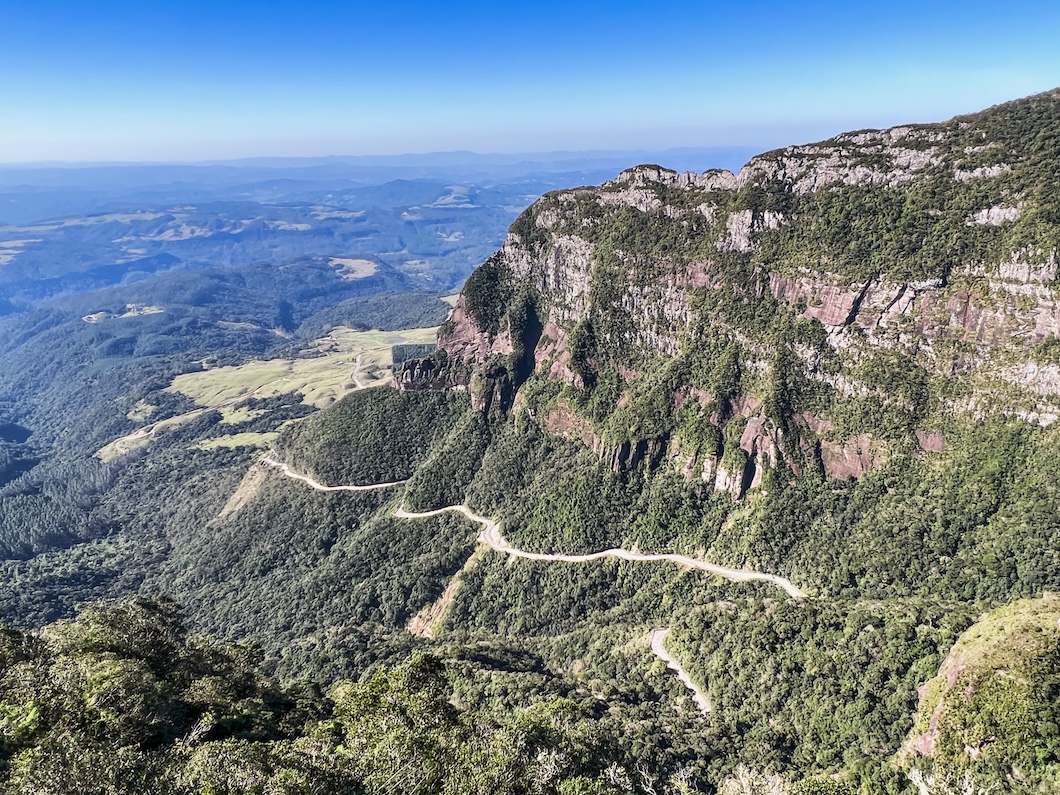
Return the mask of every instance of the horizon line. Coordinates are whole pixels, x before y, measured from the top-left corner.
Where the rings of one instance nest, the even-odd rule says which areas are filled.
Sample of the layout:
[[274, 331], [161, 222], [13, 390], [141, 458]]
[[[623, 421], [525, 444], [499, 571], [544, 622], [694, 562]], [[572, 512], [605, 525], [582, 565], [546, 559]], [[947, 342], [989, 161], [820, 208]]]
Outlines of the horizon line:
[[472, 150], [440, 150], [394, 154], [264, 155], [254, 155], [236, 158], [211, 158], [199, 160], [68, 160], [0, 161], [0, 169], [96, 168], [117, 167], [259, 167], [268, 168], [267, 163], [286, 161], [293, 165], [309, 162], [332, 162], [360, 165], [349, 161], [393, 161], [448, 157], [463, 157], [474, 160], [488, 158], [502, 160], [507, 164], [546, 162], [560, 163], [570, 161], [604, 159], [642, 155], [665, 155], [731, 152], [761, 152], [761, 145], [741, 144], [726, 144], [709, 146], [687, 146], [660, 148], [570, 149], [510, 152], [479, 152]]

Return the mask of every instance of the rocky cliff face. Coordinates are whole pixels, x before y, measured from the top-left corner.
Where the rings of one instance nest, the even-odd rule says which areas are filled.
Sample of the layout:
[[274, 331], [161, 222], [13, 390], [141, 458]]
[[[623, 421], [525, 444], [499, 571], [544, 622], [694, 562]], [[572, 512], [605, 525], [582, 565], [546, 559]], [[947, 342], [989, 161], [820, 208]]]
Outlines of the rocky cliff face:
[[[680, 174], [653, 166], [635, 167], [602, 186], [549, 194], [515, 223], [502, 250], [470, 278], [439, 343], [450, 385], [470, 386], [479, 406], [511, 406], [515, 392], [528, 377], [561, 385], [563, 403], [531, 407], [555, 432], [578, 436], [618, 468], [665, 455], [683, 476], [739, 496], [762, 483], [764, 473], [817, 465], [836, 478], [859, 477], [887, 460], [888, 448], [907, 439], [929, 455], [946, 444], [936, 427], [950, 414], [1005, 412], [1045, 425], [1060, 417], [1060, 311], [1056, 281], [1060, 243], [1060, 92], [1055, 91], [948, 122], [845, 134], [820, 144], [792, 147], [756, 157], [736, 175], [719, 171]], [[910, 419], [899, 429], [849, 420], [868, 406]], [[442, 383], [420, 373], [423, 363], [411, 365], [398, 379], [408, 388]]]

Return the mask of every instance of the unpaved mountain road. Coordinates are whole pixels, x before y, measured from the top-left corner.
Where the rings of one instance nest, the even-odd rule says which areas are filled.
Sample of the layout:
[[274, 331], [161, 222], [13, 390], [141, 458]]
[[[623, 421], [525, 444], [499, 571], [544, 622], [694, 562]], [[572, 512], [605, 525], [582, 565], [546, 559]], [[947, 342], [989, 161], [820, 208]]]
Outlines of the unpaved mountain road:
[[806, 594], [785, 578], [769, 574], [725, 567], [683, 555], [667, 553], [647, 554], [619, 548], [614, 548], [594, 553], [576, 555], [528, 552], [510, 545], [501, 534], [499, 522], [476, 514], [462, 504], [425, 512], [410, 512], [400, 507], [395, 513], [396, 518], [409, 519], [422, 519], [448, 512], [460, 513], [470, 520], [484, 527], [477, 540], [496, 551], [510, 556], [545, 562], [586, 563], [610, 557], [633, 562], [671, 562], [678, 565], [705, 571], [735, 582], [764, 581], [782, 588], [794, 599], [804, 599]]
[[[617, 548], [579, 555], [529, 552], [512, 546], [502, 536], [499, 521], [475, 514], [466, 505], [455, 505], [424, 512], [411, 512], [402, 507], [394, 512], [396, 518], [411, 520], [424, 519], [447, 513], [459, 513], [469, 520], [482, 526], [478, 541], [503, 554], [515, 557], [544, 562], [586, 563], [610, 557], [632, 562], [669, 562], [686, 567], [704, 571], [734, 582], [762, 581], [775, 585], [797, 600], [807, 597], [804, 592], [785, 578], [770, 574], [726, 567], [680, 554], [666, 553], [644, 553]], [[265, 464], [279, 469], [288, 477], [305, 483], [316, 490], [325, 492], [346, 491], [365, 491], [388, 488], [400, 485], [406, 481], [398, 481], [374, 484], [326, 486], [309, 477], [295, 472], [286, 464], [277, 460], [271, 451], [263, 460]]]
[[359, 492], [391, 488], [405, 483], [405, 481], [398, 481], [364, 485], [347, 485], [329, 486], [322, 484], [308, 476], [294, 472], [287, 464], [275, 459], [271, 450], [261, 463], [279, 469], [288, 477], [303, 482], [315, 490], [325, 492]]
[[691, 693], [694, 702], [701, 711], [708, 715], [711, 711], [711, 706], [708, 695], [700, 690], [685, 669], [665, 650], [664, 641], [670, 630], [666, 628], [655, 628], [651, 630], [650, 641], [650, 647], [652, 652], [666, 663], [668, 669], [673, 670], [677, 677]]
[[358, 390], [366, 388], [366, 385], [361, 382], [359, 376], [362, 364], [362, 358], [363, 354], [359, 353], [356, 358], [355, 363], [355, 367], [351, 374], [351, 379], [355, 385], [355, 389]]
[[[666, 553], [648, 554], [617, 548], [594, 553], [577, 555], [528, 552], [512, 546], [503, 538], [499, 521], [476, 514], [464, 505], [453, 505], [429, 511], [413, 512], [400, 507], [393, 512], [396, 518], [407, 520], [419, 520], [455, 512], [482, 527], [477, 541], [495, 551], [513, 557], [544, 562], [585, 563], [611, 557], [632, 562], [669, 562], [688, 568], [701, 570], [734, 582], [762, 581], [775, 585], [797, 600], [805, 599], [806, 594], [787, 579], [776, 575], [725, 567], [683, 555]], [[655, 628], [651, 631], [649, 644], [652, 653], [665, 662], [691, 694], [696, 707], [707, 716], [712, 712], [708, 696], [696, 685], [687, 672], [665, 649], [664, 641], [670, 630], [666, 628]], [[309, 477], [295, 472], [286, 464], [276, 459], [271, 450], [262, 463], [280, 470], [286, 476], [304, 483], [319, 491], [363, 491], [395, 487], [406, 482], [401, 481], [364, 485], [326, 486]], [[431, 629], [433, 634], [433, 626], [442, 616], [432, 618]]]

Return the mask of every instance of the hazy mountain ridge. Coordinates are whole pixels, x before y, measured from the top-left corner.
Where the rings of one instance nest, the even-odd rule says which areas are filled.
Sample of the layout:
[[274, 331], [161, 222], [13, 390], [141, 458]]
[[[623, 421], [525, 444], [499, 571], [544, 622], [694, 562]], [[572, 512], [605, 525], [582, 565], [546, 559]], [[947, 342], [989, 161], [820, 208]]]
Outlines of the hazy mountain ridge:
[[364, 258], [413, 288], [443, 290], [458, 284], [474, 263], [497, 244], [497, 233], [519, 209], [507, 203], [531, 199], [495, 192], [481, 199], [475, 190], [432, 183], [412, 183], [328, 198], [344, 202], [338, 206], [314, 204], [269, 205], [252, 202], [232, 202], [195, 206], [189, 205], [84, 216], [19, 226], [0, 226], [0, 292], [15, 310], [28, 308], [56, 295], [70, 295], [152, 278], [167, 271], [244, 266], [266, 262], [280, 267], [306, 259]]
[[310, 193], [318, 204], [323, 190], [348, 191], [403, 180], [472, 184], [494, 189], [522, 183], [534, 196], [561, 186], [598, 183], [633, 163], [656, 158], [676, 168], [740, 167], [755, 151], [745, 147], [715, 147], [703, 149], [682, 149], [657, 153], [635, 152], [565, 152], [518, 155], [485, 155], [467, 152], [381, 157], [267, 158], [199, 163], [153, 164], [117, 163], [0, 165], [0, 222], [27, 223], [69, 215], [106, 212], [132, 207], [227, 201], [296, 202], [295, 193]]

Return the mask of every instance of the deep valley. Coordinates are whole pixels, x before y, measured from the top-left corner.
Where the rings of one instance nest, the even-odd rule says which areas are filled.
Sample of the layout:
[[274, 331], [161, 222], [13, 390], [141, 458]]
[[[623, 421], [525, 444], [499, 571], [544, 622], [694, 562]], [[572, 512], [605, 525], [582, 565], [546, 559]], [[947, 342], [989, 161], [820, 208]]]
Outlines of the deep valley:
[[0, 748], [6, 792], [116, 792], [135, 779], [143, 792], [264, 793], [921, 793], [1052, 792], [1060, 778], [1060, 286], [1060, 92], [1052, 91], [944, 122], [856, 132], [755, 156], [739, 171], [681, 172], [645, 164], [592, 187], [551, 189], [517, 212], [512, 196], [415, 183], [391, 185], [402, 201], [355, 210], [306, 203], [165, 209], [0, 228], [0, 397], [0, 603], [6, 623], [0, 657]]

